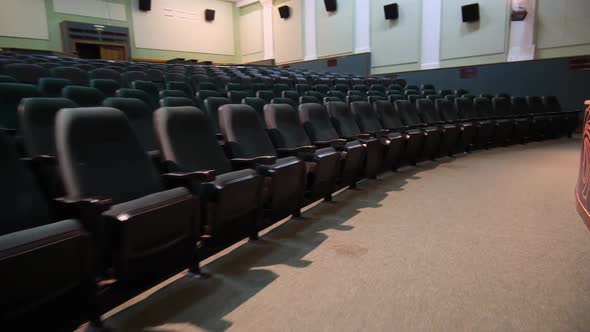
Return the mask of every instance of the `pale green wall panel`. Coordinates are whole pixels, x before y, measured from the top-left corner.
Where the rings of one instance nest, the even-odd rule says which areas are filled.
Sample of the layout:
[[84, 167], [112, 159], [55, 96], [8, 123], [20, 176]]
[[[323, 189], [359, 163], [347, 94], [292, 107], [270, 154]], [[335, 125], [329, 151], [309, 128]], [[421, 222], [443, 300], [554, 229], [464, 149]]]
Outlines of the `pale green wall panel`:
[[394, 70], [417, 70], [419, 67], [422, 28], [422, 0], [399, 0], [399, 16], [398, 20], [385, 20], [384, 15], [383, 6], [392, 2], [388, 0], [372, 0], [370, 3], [371, 18], [370, 19], [371, 25], [370, 29], [371, 37], [371, 62], [372, 72], [377, 73], [390, 72]]
[[494, 54], [507, 53], [507, 47], [509, 20], [509, 4], [508, 0], [479, 0], [480, 14], [480, 21], [473, 23], [462, 23], [461, 6], [475, 2], [472, 0], [442, 0], [442, 7], [441, 30], [441, 60], [483, 56]]
[[264, 59], [263, 20], [262, 11], [262, 7], [260, 3], [254, 3], [254, 4], [243, 7], [239, 9], [239, 33], [235, 36], [239, 36], [240, 46], [240, 53], [241, 57], [240, 62], [245, 63], [259, 61]]
[[[303, 60], [303, 5], [301, 0], [275, 0], [273, 11], [273, 34], [275, 62], [279, 64], [284, 63], [299, 61]], [[291, 7], [291, 16], [287, 19], [281, 19], [277, 8], [284, 5]]]
[[324, 0], [316, 0], [316, 25], [317, 53], [318, 57], [322, 57], [352, 53], [354, 50], [354, 44], [355, 0], [350, 0], [338, 1], [337, 12], [326, 12], [325, 7]]
[[590, 30], [588, 24], [587, 15], [590, 11], [590, 1], [586, 0], [537, 0], [537, 9], [536, 44], [537, 47], [536, 57], [541, 58], [563, 57], [577, 55], [585, 55], [590, 54]]

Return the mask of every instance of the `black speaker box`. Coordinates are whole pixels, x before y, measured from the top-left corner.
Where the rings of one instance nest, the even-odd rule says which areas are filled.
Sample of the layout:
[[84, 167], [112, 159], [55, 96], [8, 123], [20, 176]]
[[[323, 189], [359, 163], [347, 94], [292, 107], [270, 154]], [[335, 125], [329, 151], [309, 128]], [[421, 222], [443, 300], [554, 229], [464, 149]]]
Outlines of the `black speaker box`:
[[327, 12], [333, 12], [337, 10], [337, 1], [335, 0], [324, 0], [325, 7]]
[[290, 17], [290, 7], [288, 6], [282, 6], [278, 8], [280, 16], [282, 19], [286, 19]]
[[477, 3], [473, 3], [475, 4], [471, 4], [465, 5], [461, 7], [462, 13], [462, 21], [467, 23], [479, 21], [480, 17], [479, 12], [479, 4]]
[[151, 9], [151, 0], [139, 0], [139, 10], [142, 11], [150, 11]]
[[398, 4], [396, 3], [391, 3], [393, 4], [385, 5], [384, 7], [385, 19], [390, 20], [394, 20], [398, 19], [399, 14], [398, 9]]
[[205, 20], [208, 22], [214, 21], [215, 17], [215, 10], [210, 9], [206, 9], [205, 12]]

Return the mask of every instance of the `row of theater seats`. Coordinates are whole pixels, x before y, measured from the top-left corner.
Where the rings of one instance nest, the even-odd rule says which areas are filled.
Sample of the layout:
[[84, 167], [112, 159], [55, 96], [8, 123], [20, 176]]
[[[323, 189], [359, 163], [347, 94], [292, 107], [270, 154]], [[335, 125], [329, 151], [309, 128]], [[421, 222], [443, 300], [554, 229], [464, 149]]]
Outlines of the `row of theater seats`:
[[[52, 97], [39, 97], [42, 76], [36, 86], [25, 83], [0, 83], [0, 105], [3, 115], [13, 114], [10, 130], [0, 133], [2, 192], [6, 219], [0, 224], [0, 268], [3, 274], [0, 320], [8, 329], [70, 328], [87, 319], [99, 326], [101, 314], [140, 291], [187, 268], [196, 276], [203, 276], [198, 261], [246, 237], [256, 241], [260, 230], [289, 215], [298, 216], [302, 207], [320, 199], [330, 200], [335, 191], [406, 164], [479, 148], [569, 135], [578, 122], [576, 112], [552, 112], [560, 107], [555, 97], [472, 97], [465, 91], [439, 92], [431, 99], [433, 86], [413, 87], [395, 83], [349, 84], [343, 99], [336, 91], [345, 78], [330, 78], [329, 90], [323, 90], [324, 79], [311, 78], [309, 83], [273, 83], [270, 88], [254, 91], [251, 84], [231, 82], [211, 90], [159, 89], [153, 81], [131, 80], [131, 88], [117, 87], [109, 97], [93, 87], [66, 84]], [[16, 93], [25, 86], [33, 89], [31, 94]], [[272, 98], [265, 98], [261, 91], [272, 92]]]

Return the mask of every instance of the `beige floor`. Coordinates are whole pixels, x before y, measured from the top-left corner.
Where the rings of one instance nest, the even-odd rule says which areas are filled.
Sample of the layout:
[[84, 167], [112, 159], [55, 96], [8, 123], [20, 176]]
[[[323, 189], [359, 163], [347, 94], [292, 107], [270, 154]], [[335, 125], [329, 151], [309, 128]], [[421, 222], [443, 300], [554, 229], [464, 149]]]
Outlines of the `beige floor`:
[[210, 280], [202, 281], [182, 277], [150, 295], [146, 295], [109, 314], [108, 323], [119, 331], [431, 331], [590, 331], [590, 234], [575, 212], [573, 190], [577, 174], [579, 151], [578, 140], [563, 140], [490, 150], [406, 169], [365, 184], [357, 191], [348, 190], [338, 196], [333, 204], [323, 203], [305, 213], [304, 218], [291, 220], [273, 230], [256, 243], [244, 243], [233, 251], [207, 264], [206, 269], [214, 275]]

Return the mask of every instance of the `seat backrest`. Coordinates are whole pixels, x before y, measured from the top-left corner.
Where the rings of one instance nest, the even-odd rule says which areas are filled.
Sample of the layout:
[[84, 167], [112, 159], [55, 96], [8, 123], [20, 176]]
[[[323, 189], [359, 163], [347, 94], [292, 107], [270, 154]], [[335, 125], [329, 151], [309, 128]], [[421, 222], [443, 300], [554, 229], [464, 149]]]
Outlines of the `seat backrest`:
[[456, 89], [455, 91], [454, 89], [454, 94], [459, 97], [465, 94], [468, 94], [469, 92], [468, 90], [462, 89]]
[[17, 63], [13, 64], [9, 64], [4, 66], [2, 70], [4, 74], [11, 76], [17, 80], [20, 83], [37, 84], [39, 78], [49, 76], [48, 72], [46, 68], [37, 65], [31, 64], [26, 64]]
[[260, 156], [276, 156], [276, 152], [257, 115], [255, 110], [248, 105], [228, 104], [219, 107], [219, 120], [221, 132], [224, 137], [229, 151], [233, 158], [252, 158]]
[[284, 90], [286, 91], [282, 91], [282, 97], [285, 98], [291, 99], [293, 102], [297, 104], [299, 99], [299, 94], [297, 91], [293, 90]]
[[346, 101], [349, 105], [353, 103], [354, 102], [366, 101], [366, 98], [362, 96], [358, 95], [350, 95], [346, 97]]
[[178, 72], [169, 72], [164, 75], [164, 78], [167, 83], [172, 82], [186, 82], [187, 80], [185, 74]]
[[493, 107], [492, 102], [490, 99], [482, 97], [476, 97], [474, 100], [474, 105], [476, 112], [479, 115], [477, 116], [483, 118], [488, 117], [492, 117], [493, 115]]
[[448, 95], [453, 95], [455, 91], [447, 89], [442, 89], [444, 90], [439, 90], [439, 93], [438, 94], [442, 97], [444, 97]]
[[62, 96], [71, 100], [75, 102], [78, 106], [82, 107], [86, 107], [101, 106], [103, 101], [106, 97], [98, 89], [90, 87], [84, 86], [70, 85], [72, 86], [67, 86], [62, 89]]
[[159, 106], [159, 98], [160, 100], [159, 90], [158, 86], [152, 81], [148, 81], [134, 80], [132, 84], [133, 89], [141, 90], [145, 92], [149, 98], [149, 104], [153, 111]]
[[[116, 97], [129, 98], [134, 98], [139, 99], [149, 104], [151, 103], [151, 99], [150, 97], [145, 91], [137, 89], [126, 88], [122, 88], [116, 91]], [[159, 99], [158, 101], [158, 107], [159, 105]]]
[[325, 84], [316, 84], [313, 88], [313, 90], [320, 92], [324, 94], [326, 94], [331, 90], [329, 85]]
[[6, 75], [0, 75], [0, 83], [17, 83], [17, 81], [14, 77]]
[[485, 93], [481, 93], [479, 97], [486, 98], [492, 100], [490, 99], [494, 98], [494, 95]]
[[537, 96], [527, 96], [526, 99], [528, 104], [529, 110], [533, 113], [542, 113], [546, 111], [545, 106], [541, 97]]
[[106, 97], [114, 97], [116, 94], [116, 90], [120, 89], [120, 85], [117, 81], [110, 79], [91, 79], [90, 82], [90, 87], [97, 89]]
[[525, 97], [513, 96], [515, 97], [511, 97], [511, 113], [515, 115], [526, 115], [531, 113], [527, 101]]
[[455, 107], [457, 110], [461, 119], [474, 119], [479, 117], [475, 109], [473, 100], [469, 98], [465, 98], [459, 97], [461, 98], [457, 98], [453, 101], [455, 102]]
[[418, 99], [416, 103], [419, 114], [421, 118], [424, 123], [434, 123], [442, 121], [442, 120], [435, 108], [434, 102], [428, 99]]
[[70, 80], [72, 84], [82, 86], [87, 86], [89, 82], [89, 77], [88, 73], [78, 68], [72, 67], [54, 67], [50, 71], [52, 77], [63, 78]]
[[45, 199], [33, 175], [29, 170], [25, 162], [19, 159], [17, 149], [11, 138], [4, 132], [0, 130], [0, 154], [3, 156], [0, 160], [0, 181], [2, 184], [0, 187], [0, 207], [2, 210], [2, 220], [0, 223], [0, 235], [9, 234], [18, 231], [46, 224], [51, 221], [49, 209]]
[[354, 116], [345, 102], [328, 102], [326, 105], [329, 114], [334, 128], [340, 137], [347, 138], [352, 138], [356, 137], [362, 133], [356, 122]]
[[[383, 129], [378, 117], [371, 103], [364, 101], [359, 101], [350, 103], [350, 108], [361, 131], [365, 133], [370, 133], [378, 131]], [[386, 103], [390, 102], [385, 101]]]
[[222, 95], [218, 92], [214, 90], [207, 90], [201, 89], [203, 90], [199, 90], [196, 94], [196, 97], [197, 107], [202, 110], [206, 109], [205, 108], [204, 102], [207, 98], [212, 97], [222, 97]]
[[231, 165], [217, 141], [215, 132], [207, 115], [195, 107], [184, 106], [186, 107], [164, 107], [157, 110], [154, 114], [155, 129], [164, 163], [169, 171], [184, 171], [215, 170], [217, 174], [222, 174], [232, 171]]
[[103, 102], [103, 106], [117, 109], [121, 111], [126, 115], [133, 130], [145, 151], [157, 151], [158, 146], [154, 131], [153, 116], [153, 111], [150, 106], [140, 99], [115, 97], [113, 98], [108, 98]]
[[435, 102], [435, 106], [441, 118], [445, 121], [455, 121], [460, 119], [459, 115], [457, 111], [454, 106], [453, 102], [449, 100], [445, 99], [437, 99]]
[[71, 81], [67, 79], [59, 78], [47, 77], [43, 77], [45, 78], [40, 78], [38, 82], [37, 87], [39, 94], [45, 97], [61, 97], [63, 88], [68, 85], [72, 85]]
[[128, 71], [121, 74], [122, 86], [126, 88], [131, 88], [132, 86], [132, 82], [136, 80], [147, 81], [149, 80], [147, 75], [142, 71]]
[[317, 103], [306, 103], [299, 105], [299, 110], [298, 110], [300, 122], [304, 128], [311, 141], [329, 141], [340, 138], [333, 126], [329, 115], [324, 105]]
[[420, 91], [420, 87], [417, 85], [406, 85], [405, 89], [408, 90]]
[[248, 105], [254, 109], [258, 115], [261, 122], [261, 123], [265, 129], [266, 128], [266, 124], [264, 120], [264, 112], [263, 110], [266, 103], [264, 100], [256, 97], [247, 97], [242, 100], [242, 104], [244, 104]]
[[492, 100], [494, 115], [499, 116], [507, 116], [511, 115], [511, 103], [509, 98], [503, 97], [493, 97]]
[[56, 156], [55, 135], [55, 118], [58, 111], [64, 108], [74, 108], [78, 106], [72, 101], [66, 98], [25, 98], [21, 100], [18, 113], [19, 119], [19, 123], [26, 150], [28, 156], [33, 157], [42, 155]]
[[386, 89], [384, 85], [380, 84], [374, 84], [370, 86], [370, 90], [374, 91], [378, 91], [384, 93], [386, 92]]
[[158, 174], [152, 162], [140, 143], [124, 113], [114, 108], [102, 107], [76, 108], [63, 109], [57, 114], [56, 123], [56, 144], [61, 174], [68, 197], [75, 198], [95, 197], [99, 196], [111, 198], [115, 204], [126, 202], [163, 190]]
[[227, 95], [229, 100], [232, 102], [230, 103], [238, 104], [243, 102], [241, 101], [245, 98], [249, 97], [249, 93], [245, 91], [237, 90], [230, 90], [232, 91], [228, 91]]
[[89, 78], [92, 79], [110, 79], [115, 81], [120, 84], [121, 82], [121, 74], [118, 72], [114, 70], [102, 68], [98, 68], [100, 69], [96, 69], [89, 72]]
[[348, 93], [347, 92], [350, 88], [348, 84], [335, 84], [334, 87], [334, 91], [336, 91], [340, 92], [344, 94]]
[[163, 107], [168, 107], [187, 106], [195, 106], [192, 100], [188, 98], [184, 97], [165, 97], [160, 100], [160, 106]]
[[295, 148], [303, 146], [311, 145], [310, 141], [299, 121], [299, 116], [297, 111], [289, 104], [268, 104], [264, 106], [264, 116], [271, 140], [276, 148]]
[[312, 89], [311, 85], [307, 84], [296, 84], [295, 87], [297, 91], [298, 91], [300, 95], [304, 95], [306, 91], [311, 91]]
[[37, 97], [38, 93], [36, 88], [34, 85], [21, 83], [0, 83], [0, 127], [10, 128], [13, 129], [17, 128], [17, 112], [18, 106], [22, 98], [33, 97]]
[[562, 108], [557, 97], [555, 96], [543, 96], [543, 101], [545, 105], [546, 110], [550, 112], [561, 112]]
[[179, 90], [184, 92], [185, 93], [187, 98], [194, 98], [195, 96], [195, 92], [194, 94], [193, 90], [189, 84], [183, 81], [167, 81], [166, 84], [166, 89], [173, 90]]
[[332, 102], [343, 101], [343, 100], [337, 97], [333, 97], [327, 96], [329, 97], [324, 97], [323, 100], [324, 105], [325, 105], [329, 102]]
[[365, 93], [368, 91], [368, 87], [364, 84], [356, 84], [352, 86], [352, 90], [362, 91], [360, 92]]
[[166, 90], [160, 90], [158, 94], [159, 98], [162, 99], [168, 97], [180, 97], [189, 98], [189, 97], [184, 91], [180, 90], [164, 89]]
[[425, 89], [427, 90], [422, 90], [422, 96], [437, 95], [437, 92], [433, 89]]
[[378, 101], [373, 104], [374, 110], [377, 114], [381, 123], [383, 128], [390, 129], [395, 129], [399, 128], [404, 127], [399, 111], [395, 108], [393, 104], [387, 101]]
[[340, 101], [345, 101], [346, 99], [346, 94], [340, 91], [332, 90], [334, 91], [330, 91], [326, 94], [330, 97], [336, 97], [340, 99]]
[[422, 84], [421, 86], [421, 90], [435, 90], [435, 88], [433, 84]]
[[414, 104], [409, 101], [405, 100], [395, 100], [395, 107], [398, 111], [401, 119], [404, 124], [408, 126], [417, 125], [423, 123], [421, 120]]
[[260, 90], [256, 92], [256, 97], [260, 98], [264, 100], [268, 103], [270, 103], [271, 99], [275, 97], [275, 95], [273, 91], [269, 90]]
[[303, 96], [299, 97], [299, 104], [310, 103], [321, 103], [321, 101], [315, 97], [313, 96]]
[[219, 122], [219, 108], [224, 105], [232, 103], [228, 98], [220, 97], [210, 97], [205, 100], [204, 106], [205, 104], [205, 108], [204, 110], [208, 116], [210, 120], [215, 133], [220, 133]]

